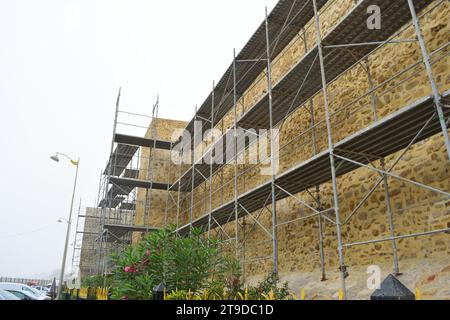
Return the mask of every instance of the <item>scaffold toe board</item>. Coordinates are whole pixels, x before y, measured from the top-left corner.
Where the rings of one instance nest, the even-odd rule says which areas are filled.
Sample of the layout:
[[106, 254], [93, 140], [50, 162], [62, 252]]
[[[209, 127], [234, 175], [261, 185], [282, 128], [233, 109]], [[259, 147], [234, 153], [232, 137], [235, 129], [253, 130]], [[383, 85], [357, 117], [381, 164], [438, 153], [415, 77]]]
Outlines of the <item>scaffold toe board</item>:
[[111, 177], [110, 179], [110, 183], [119, 187], [129, 187], [134, 189], [135, 188], [150, 189], [167, 191], [170, 186], [170, 185], [164, 183], [160, 183], [142, 180], [129, 178]]
[[103, 229], [107, 230], [117, 236], [122, 234], [123, 235], [130, 232], [152, 232], [160, 230], [157, 228], [149, 227], [149, 228], [142, 226], [123, 225], [121, 224], [105, 224]]
[[115, 208], [118, 206], [113, 206], [112, 199], [118, 199], [121, 195], [125, 199], [135, 188], [131, 186], [121, 186], [113, 185], [109, 190], [105, 198], [100, 201], [98, 207], [101, 208]]
[[117, 196], [113, 199], [106, 199], [108, 200], [103, 199], [99, 204], [99, 207], [104, 208], [111, 208], [109, 209], [117, 208], [126, 198], [122, 196]]
[[[410, 11], [407, 1], [362, 0], [323, 38], [324, 48], [324, 59], [327, 83], [331, 83], [337, 78], [371, 52], [392, 36], [403, 26], [410, 21]], [[291, 114], [300, 106], [306, 102], [322, 89], [321, 76], [318, 54], [318, 46], [317, 44], [291, 68], [289, 72], [277, 82], [273, 88], [273, 123], [277, 124]], [[270, 115], [266, 111], [269, 107], [269, 96], [267, 92], [238, 122], [239, 126], [245, 128], [270, 128]], [[383, 15], [383, 25], [381, 29], [370, 30], [367, 26], [367, 9], [370, 4], [379, 6]], [[430, 2], [425, 0], [414, 1], [417, 11], [423, 10]], [[350, 52], [345, 45], [364, 44], [352, 47]], [[344, 48], [330, 47], [333, 45], [344, 45]], [[297, 90], [301, 85], [301, 91]]]
[[[362, 130], [336, 143], [334, 153], [351, 159], [356, 162], [365, 165], [393, 154], [437, 134], [441, 133], [441, 129], [435, 106], [435, 102], [433, 96], [427, 96], [369, 126]], [[326, 150], [276, 177], [275, 184], [284, 190], [294, 195], [313, 187], [332, 180], [330, 162], [330, 151]], [[238, 210], [238, 217], [240, 218], [265, 207], [272, 203], [271, 196], [272, 183], [269, 181], [239, 196], [237, 201], [241, 206]], [[212, 229], [235, 220], [235, 202], [231, 201], [214, 210], [211, 214], [213, 218]], [[355, 163], [340, 160], [337, 166], [337, 177], [341, 176], [362, 167]], [[194, 221], [192, 226], [206, 231], [209, 224], [209, 213]], [[189, 234], [191, 225], [186, 225], [176, 231], [181, 235]], [[280, 192], [277, 198], [277, 202], [290, 196], [285, 192]], [[448, 101], [450, 94], [450, 90], [443, 95], [443, 101]], [[450, 108], [445, 108], [445, 117], [450, 117]]]
[[171, 150], [172, 144], [171, 142], [167, 141], [157, 140], [144, 138], [133, 136], [121, 134], [115, 134], [114, 141], [116, 143], [126, 145], [143, 147], [159, 149], [164, 150]]
[[103, 227], [104, 230], [103, 235], [103, 239], [105, 242], [112, 243], [118, 242], [120, 243], [131, 244], [130, 240], [123, 238], [133, 232], [143, 233], [150, 232], [154, 232], [160, 230], [156, 228], [148, 228], [139, 226], [135, 226], [116, 224], [105, 224]]

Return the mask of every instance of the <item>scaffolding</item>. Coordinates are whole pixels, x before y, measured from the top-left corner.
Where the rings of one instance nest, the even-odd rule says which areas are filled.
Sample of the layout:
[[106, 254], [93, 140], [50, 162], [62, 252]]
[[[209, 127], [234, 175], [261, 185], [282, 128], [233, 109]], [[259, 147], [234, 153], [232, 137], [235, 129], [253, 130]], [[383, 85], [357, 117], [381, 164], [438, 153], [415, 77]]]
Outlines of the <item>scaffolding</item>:
[[[157, 139], [156, 121], [158, 117], [159, 97], [153, 108], [151, 116], [125, 111], [120, 108], [121, 90], [117, 99], [113, 130], [113, 136], [111, 144], [111, 153], [107, 164], [100, 177], [97, 208], [101, 211], [101, 222], [99, 226], [98, 246], [100, 251], [98, 255], [97, 274], [109, 274], [111, 266], [110, 257], [112, 252], [120, 252], [132, 243], [133, 235], [147, 233], [158, 229], [150, 225], [150, 213], [152, 209], [152, 190], [161, 190], [166, 191], [170, 186], [166, 183], [154, 182], [155, 162], [160, 160], [153, 154], [152, 150], [167, 150], [171, 148], [172, 143]], [[136, 213], [138, 208], [144, 208], [144, 221], [138, 221]], [[150, 122], [150, 131], [151, 137], [141, 137], [139, 132], [149, 128], [148, 122]], [[139, 198], [140, 190], [146, 194], [143, 200]], [[149, 154], [144, 154], [144, 150], [150, 150]]]
[[[179, 178], [172, 184], [162, 184], [153, 181], [152, 174], [138, 184], [135, 180], [116, 178], [109, 172], [108, 184], [167, 191], [166, 207], [164, 220], [166, 225], [175, 224], [177, 235], [188, 236], [194, 228], [199, 228], [212, 237], [212, 231], [220, 238], [235, 244], [236, 254], [243, 264], [272, 260], [274, 274], [278, 272], [278, 228], [295, 222], [312, 220], [317, 222], [322, 280], [327, 280], [324, 253], [324, 223], [329, 224], [335, 228], [342, 294], [347, 297], [346, 280], [349, 274], [344, 251], [351, 247], [384, 242], [392, 243], [393, 273], [400, 273], [397, 242], [401, 239], [449, 233], [449, 228], [399, 235], [392, 220], [396, 211], [392, 206], [389, 181], [394, 180], [426, 190], [441, 197], [436, 201], [449, 201], [449, 190], [443, 190], [394, 173], [398, 164], [417, 143], [441, 134], [450, 159], [450, 143], [448, 131], [450, 91], [440, 92], [433, 73], [433, 65], [448, 57], [449, 41], [430, 51], [422, 33], [420, 23], [431, 11], [440, 9], [447, 1], [404, 0], [398, 1], [376, 0], [356, 0], [351, 8], [329, 32], [323, 33], [321, 17], [338, 0], [281, 0], [270, 14], [266, 13], [264, 21], [240, 53], [234, 52], [232, 63], [200, 108], [196, 108], [195, 116], [186, 128], [191, 137], [188, 142], [182, 137], [174, 143], [153, 141], [153, 148], [162, 147], [183, 158], [183, 150], [190, 149], [188, 165], [174, 165], [169, 162], [169, 178], [175, 171]], [[384, 188], [389, 237], [358, 242], [345, 243], [342, 229], [357, 215], [364, 204], [379, 187]], [[405, 44], [418, 45], [421, 54], [420, 59], [396, 72], [376, 85], [368, 61], [384, 47]], [[251, 147], [251, 143], [238, 144], [237, 132], [241, 129], [251, 135], [254, 129], [265, 129], [270, 140], [270, 154], [266, 159], [270, 165], [270, 173], [264, 181], [248, 186], [245, 178], [261, 168], [261, 164], [241, 166], [237, 163]], [[361, 200], [344, 218], [339, 191], [339, 178], [361, 168], [378, 176], [375, 185], [363, 195]], [[431, 88], [431, 93], [401, 106], [387, 114], [379, 112], [380, 97], [392, 92], [411, 79], [423, 75]], [[333, 105], [330, 88], [355, 68], [361, 68], [367, 78], [367, 88], [363, 87], [356, 97], [337, 109]], [[274, 81], [273, 64], [292, 43], [293, 39], [303, 40], [304, 54], [278, 79]], [[272, 256], [246, 260], [245, 245], [250, 233], [257, 228], [267, 234], [267, 241], [272, 247]], [[280, 154], [275, 153], [277, 136], [293, 114], [301, 112], [311, 122], [280, 147]], [[288, 198], [302, 207], [305, 214], [280, 222], [277, 203]], [[310, 149], [310, 155], [301, 159], [282, 172], [277, 171], [275, 164], [298, 148]], [[383, 14], [383, 28], [371, 30], [367, 26], [367, 7], [376, 5]], [[212, 138], [202, 154], [196, 156], [196, 148], [204, 143], [194, 132], [219, 128], [223, 136]], [[360, 124], [348, 135], [338, 130], [348, 120], [364, 112], [371, 115], [366, 123]], [[261, 85], [265, 83], [264, 91], [259, 100], [247, 102], [246, 92]], [[263, 213], [269, 213], [271, 217], [270, 228], [259, 221]], [[235, 174], [230, 181], [224, 181], [224, 171], [232, 166]], [[403, 38], [405, 31], [412, 27], [415, 38]], [[233, 198], [225, 201], [224, 193], [228, 190], [233, 190]], [[234, 115], [232, 125], [227, 127], [225, 119], [230, 114]], [[330, 185], [331, 199], [325, 191], [323, 185]], [[310, 201], [303, 200], [299, 193], [305, 193]], [[207, 123], [198, 129], [198, 119]], [[230, 151], [233, 156], [221, 162]], [[216, 153], [220, 144], [223, 153]], [[197, 200], [198, 193], [205, 195]], [[203, 213], [196, 219], [196, 212]]]
[[[358, 1], [333, 29], [324, 36], [321, 31], [321, 12], [336, 1], [280, 1], [255, 34], [240, 54], [234, 57], [232, 65], [212, 92], [187, 128], [188, 132], [194, 133], [197, 119], [205, 120], [214, 129], [231, 109], [234, 113], [234, 125], [198, 159], [182, 174], [172, 187], [179, 194], [177, 200], [172, 199], [177, 209], [177, 233], [188, 236], [193, 227], [200, 228], [210, 236], [212, 229], [234, 241], [238, 252], [242, 246], [239, 230], [245, 229], [245, 223], [238, 222], [246, 217], [266, 232], [273, 247], [273, 272], [278, 273], [278, 255], [277, 228], [299, 220], [317, 219], [319, 225], [322, 280], [326, 279], [324, 262], [322, 225], [325, 221], [336, 226], [342, 293], [346, 294], [345, 280], [348, 276], [344, 249], [371, 243], [391, 242], [395, 273], [399, 274], [396, 240], [448, 232], [449, 228], [406, 235], [396, 235], [393, 221], [388, 178], [401, 181], [440, 195], [446, 200], [450, 193], [412, 180], [393, 173], [396, 166], [409, 150], [419, 142], [441, 133], [450, 158], [450, 146], [447, 127], [450, 115], [448, 107], [449, 92], [439, 92], [433, 73], [432, 65], [448, 56], [448, 42], [432, 52], [428, 51], [418, 22], [431, 11], [442, 5], [444, 1], [433, 1], [430, 9], [418, 16], [416, 14], [430, 5], [430, 1]], [[232, 144], [226, 144], [224, 152], [234, 147], [234, 158], [226, 164], [234, 164], [234, 180], [222, 185], [222, 191], [228, 187], [234, 188], [234, 199], [213, 208], [212, 197], [214, 180], [221, 177], [217, 173], [222, 166], [214, 162], [213, 150], [218, 143], [223, 145], [226, 135], [239, 129], [265, 128], [271, 133], [275, 127], [280, 128], [291, 115], [300, 108], [311, 114], [311, 126], [281, 148], [285, 150], [295, 141], [309, 134], [314, 149], [312, 157], [294, 166], [282, 174], [276, 174], [274, 164], [276, 160], [274, 151], [269, 154], [273, 173], [268, 181], [242, 193], [238, 189], [238, 180], [246, 172], [238, 172], [237, 160], [247, 148], [238, 149], [236, 135]], [[370, 86], [368, 90], [340, 110], [331, 112], [328, 89], [339, 78], [356, 66], [365, 64], [368, 58], [385, 46], [416, 42], [422, 54], [420, 60], [397, 73], [392, 77], [374, 87], [369, 68], [365, 68]], [[344, 244], [341, 230], [352, 218], [380, 185], [385, 186], [390, 238]], [[410, 78], [421, 72], [421, 66], [427, 74], [432, 93], [382, 118], [377, 112], [377, 99], [387, 91], [392, 91], [405, 81], [405, 73]], [[380, 175], [376, 184], [363, 198], [360, 204], [342, 221], [337, 178], [363, 167]], [[305, 36], [308, 28], [313, 28], [316, 36], [316, 44], [309, 49], [305, 38], [305, 55], [275, 84], [272, 79], [272, 61], [297, 34]], [[369, 107], [373, 113], [372, 123], [353, 134], [337, 141], [332, 129], [338, 124], [339, 117], [353, 107], [352, 114]], [[290, 196], [311, 211], [310, 215], [278, 223], [277, 202]], [[238, 107], [245, 93], [262, 72], [267, 82], [265, 94], [252, 106], [238, 115]], [[370, 31], [366, 25], [368, 5], [377, 5], [383, 14], [383, 29]], [[332, 181], [333, 205], [326, 209], [322, 202], [320, 185]], [[319, 94], [323, 96], [324, 120], [314, 119], [313, 99]], [[197, 219], [193, 219], [194, 208], [204, 200], [208, 201], [208, 212]], [[265, 209], [272, 214], [272, 228], [266, 228], [257, 219]], [[201, 185], [209, 187], [209, 195], [195, 204], [193, 195]], [[397, 39], [412, 22], [416, 37], [412, 39]], [[317, 206], [312, 206], [295, 195], [301, 192], [308, 192]], [[321, 151], [316, 142], [324, 130], [327, 144]], [[236, 223], [234, 237], [227, 234], [224, 227], [232, 222]], [[179, 226], [179, 215], [189, 214], [189, 224]], [[400, 156], [387, 168], [385, 159], [399, 152]], [[274, 150], [274, 137], [270, 136], [271, 150]], [[182, 205], [190, 194], [189, 205]], [[366, 97], [371, 102], [364, 106]], [[210, 165], [203, 164], [209, 158]]]
[[87, 276], [92, 276], [97, 274], [97, 264], [99, 251], [98, 248], [97, 240], [101, 235], [99, 232], [99, 228], [101, 220], [101, 212], [96, 208], [82, 208], [80, 199], [80, 204], [78, 210], [75, 234], [73, 245], [72, 266], [71, 273], [77, 275], [82, 279]]

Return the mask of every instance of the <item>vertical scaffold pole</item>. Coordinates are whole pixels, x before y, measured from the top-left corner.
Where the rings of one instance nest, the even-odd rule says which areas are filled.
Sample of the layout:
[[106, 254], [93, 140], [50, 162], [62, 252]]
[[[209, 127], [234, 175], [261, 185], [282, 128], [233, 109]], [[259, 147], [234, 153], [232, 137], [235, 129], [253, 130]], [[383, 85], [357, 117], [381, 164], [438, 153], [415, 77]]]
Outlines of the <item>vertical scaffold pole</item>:
[[74, 266], [75, 260], [75, 253], [78, 249], [77, 248], [77, 243], [79, 232], [80, 217], [81, 213], [81, 208], [82, 200], [80, 197], [80, 200], [78, 210], [77, 220], [75, 232], [75, 238], [73, 247], [72, 262], [72, 269], [75, 269], [75, 264]]
[[443, 134], [448, 156], [450, 161], [450, 141], [447, 124], [441, 103], [442, 98], [440, 94], [434, 77], [431, 63], [431, 59], [427, 48], [425, 42], [421, 29], [418, 17], [412, 0], [408, 0], [408, 5], [409, 5], [416, 34], [422, 53], [423, 61], [425, 65], [428, 76], [431, 86], [438, 115]]
[[[321, 281], [326, 281], [325, 252], [324, 247], [323, 224], [323, 217], [322, 213], [318, 214], [319, 238], [319, 250], [321, 265]], [[312, 147], [315, 156], [318, 152], [317, 145], [317, 133], [315, 117], [314, 110], [314, 105], [313, 99], [309, 100], [311, 120], [312, 136]], [[307, 39], [306, 30], [303, 26], [301, 37], [303, 41], [304, 45], [304, 54], [306, 55], [309, 49]], [[320, 185], [316, 185], [316, 197], [317, 209], [321, 212], [322, 208], [320, 194]]]
[[153, 148], [149, 147], [149, 161], [147, 169], [147, 177], [150, 181], [150, 189], [147, 189], [146, 193], [146, 197], [145, 214], [147, 220], [145, 224], [147, 233], [149, 232], [150, 228], [150, 224], [151, 212], [153, 204], [153, 195], [154, 173], [154, 166], [156, 155], [157, 126], [156, 122], [158, 118], [159, 108], [159, 94], [157, 100], [153, 108], [152, 112], [151, 133], [151, 138], [153, 138]]
[[103, 263], [102, 270], [104, 276], [106, 272], [106, 264], [107, 254], [103, 254], [103, 241], [106, 240], [105, 251], [107, 251], [107, 247], [108, 235], [109, 234], [105, 233], [104, 227], [106, 223], [106, 212], [108, 204], [108, 194], [111, 176], [113, 175], [113, 158], [114, 149], [115, 141], [115, 137], [117, 130], [119, 111], [121, 96], [121, 89], [120, 87], [116, 102], [116, 106], [114, 122], [113, 129], [113, 134], [111, 142], [111, 146], [108, 169], [106, 173], [107, 174], [104, 185], [104, 203], [102, 208], [101, 237], [100, 235], [101, 245], [100, 254], [102, 255], [101, 259]]
[[[224, 187], [224, 169], [220, 170], [220, 184], [222, 190]], [[221, 135], [223, 136], [225, 132], [224, 125], [224, 121], [222, 118], [221, 123]], [[224, 203], [224, 192], [220, 192], [220, 205], [223, 205]], [[224, 161], [223, 158], [222, 161]]]
[[170, 147], [168, 161], [168, 166], [169, 166], [168, 170], [167, 181], [167, 192], [165, 208], [165, 221], [164, 223], [166, 228], [168, 225], [168, 219], [169, 211], [168, 213], [169, 207], [169, 202], [171, 186], [170, 183], [171, 177], [171, 173], [172, 157], [171, 159], [172, 152], [172, 148], [173, 146], [171, 142]]
[[102, 185], [103, 171], [100, 171], [99, 183], [96, 207], [95, 215], [98, 216], [97, 225], [98, 234], [99, 238], [97, 240], [100, 244], [100, 246], [96, 246], [95, 250], [96, 254], [96, 275], [100, 274], [101, 256], [101, 248], [102, 226], [102, 213], [100, 207], [100, 202], [99, 202], [102, 196]]
[[[208, 229], [208, 239], [211, 239], [211, 231], [212, 215], [212, 211], [213, 183], [213, 149], [211, 148], [210, 154], [210, 173], [209, 177], [210, 181], [209, 190], [209, 208]], [[210, 118], [211, 124], [211, 147], [212, 147], [215, 142], [214, 140], [213, 142], [214, 132], [213, 134], [214, 128], [214, 122], [215, 116], [214, 118], [215, 106], [215, 83], [213, 80], [212, 94], [211, 115], [211, 120]]]
[[[326, 281], [325, 254], [324, 248], [323, 225], [323, 217], [321, 213], [319, 213], [318, 217], [319, 235], [319, 250], [321, 265], [321, 281]], [[312, 146], [314, 155], [318, 155], [317, 144], [317, 139], [316, 124], [314, 110], [314, 105], [313, 100], [310, 100], [310, 113], [311, 117], [312, 137]], [[316, 187], [316, 197], [317, 211], [322, 212], [322, 207], [320, 193], [320, 187], [318, 184]]]
[[275, 137], [273, 124], [273, 102], [272, 91], [271, 62], [270, 45], [269, 30], [268, 11], [266, 6], [265, 11], [265, 21], [266, 43], [267, 74], [268, 95], [269, 101], [270, 130], [271, 153], [272, 183], [271, 187], [272, 209], [272, 231], [273, 253], [273, 273], [278, 276], [278, 253], [277, 218], [275, 184], [276, 180], [275, 157], [275, 144], [274, 137]]
[[238, 190], [238, 149], [237, 142], [238, 144], [237, 137], [238, 132], [237, 123], [237, 87], [236, 64], [236, 48], [233, 51], [233, 92], [234, 114], [234, 130], [233, 134], [234, 150], [234, 203], [235, 225], [235, 242], [236, 258], [239, 259], [239, 224], [238, 220], [239, 216], [238, 211], [238, 195], [239, 197]]
[[[390, 195], [388, 179], [386, 175], [384, 175], [383, 181], [385, 192], [389, 226], [390, 236], [392, 239], [391, 243], [393, 255], [394, 267], [394, 272], [393, 270], [394, 275], [399, 275], [400, 273], [399, 265], [398, 254], [397, 244], [395, 238], [395, 227], [393, 218], [394, 218], [392, 205], [391, 200], [391, 195]], [[385, 160], [384, 157], [381, 161], [382, 170], [386, 170]]]
[[180, 207], [181, 197], [181, 179], [182, 175], [183, 159], [183, 144], [182, 146], [183, 140], [180, 145], [179, 158], [179, 165], [178, 184], [178, 190], [176, 208], [177, 211], [176, 216], [176, 228], [178, 231], [179, 227]]
[[340, 276], [341, 280], [341, 289], [345, 300], [347, 296], [346, 291], [346, 285], [347, 269], [344, 257], [342, 236], [340, 216], [339, 197], [337, 182], [337, 178], [334, 154], [334, 145], [332, 135], [332, 131], [327, 86], [325, 68], [321, 34], [319, 13], [317, 7], [317, 1], [313, 0], [313, 4], [315, 19], [316, 36], [317, 38], [322, 82], [322, 85], [325, 111], [329, 149], [330, 163], [331, 167], [333, 190], [334, 205], [335, 209], [337, 233]]
[[[386, 204], [388, 216], [388, 222], [389, 226], [390, 236], [393, 240], [391, 242], [393, 257], [394, 266], [393, 271], [394, 275], [399, 275], [400, 273], [398, 257], [398, 253], [397, 244], [395, 239], [395, 234], [394, 213], [392, 207], [391, 198], [389, 188], [388, 178], [385, 174], [383, 178], [384, 189], [386, 200]], [[372, 110], [374, 117], [374, 122], [378, 122], [377, 103], [378, 100], [375, 92], [372, 92], [371, 97], [371, 104]], [[365, 64], [365, 70], [368, 76], [369, 90], [373, 90], [375, 86], [374, 83], [368, 59], [366, 59]], [[386, 166], [384, 157], [380, 161], [381, 166], [384, 171], [386, 171]]]
[[191, 233], [192, 231], [193, 225], [194, 203], [194, 197], [195, 179], [196, 161], [197, 135], [197, 129], [196, 131], [197, 125], [197, 114], [198, 110], [196, 105], [195, 111], [194, 124], [194, 144], [192, 150], [192, 157], [191, 155], [192, 163], [191, 185], [191, 192], [190, 213], [189, 220], [190, 228]]

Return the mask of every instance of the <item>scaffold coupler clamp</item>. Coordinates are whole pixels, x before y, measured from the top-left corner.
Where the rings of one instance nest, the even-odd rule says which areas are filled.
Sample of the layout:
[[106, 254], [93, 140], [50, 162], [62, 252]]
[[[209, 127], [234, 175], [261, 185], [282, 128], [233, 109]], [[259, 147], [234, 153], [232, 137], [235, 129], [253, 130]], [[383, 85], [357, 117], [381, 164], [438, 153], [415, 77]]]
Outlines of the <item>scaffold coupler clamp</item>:
[[349, 273], [348, 272], [347, 266], [343, 265], [339, 267], [339, 271], [342, 272], [343, 276], [344, 274], [344, 278], [348, 278], [349, 277]]

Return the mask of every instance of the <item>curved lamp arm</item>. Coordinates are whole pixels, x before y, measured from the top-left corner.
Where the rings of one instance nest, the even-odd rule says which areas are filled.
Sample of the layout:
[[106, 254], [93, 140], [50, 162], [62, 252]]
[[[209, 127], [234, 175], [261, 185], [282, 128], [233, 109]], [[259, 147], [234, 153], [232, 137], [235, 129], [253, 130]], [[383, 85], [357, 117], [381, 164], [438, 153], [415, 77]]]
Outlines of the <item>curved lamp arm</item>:
[[59, 161], [58, 156], [62, 156], [68, 159], [74, 166], [78, 166], [79, 164], [79, 160], [74, 160], [69, 156], [65, 154], [60, 152], [56, 152], [55, 154], [56, 155], [50, 158], [54, 159], [52, 160]]

